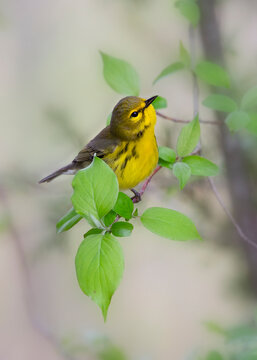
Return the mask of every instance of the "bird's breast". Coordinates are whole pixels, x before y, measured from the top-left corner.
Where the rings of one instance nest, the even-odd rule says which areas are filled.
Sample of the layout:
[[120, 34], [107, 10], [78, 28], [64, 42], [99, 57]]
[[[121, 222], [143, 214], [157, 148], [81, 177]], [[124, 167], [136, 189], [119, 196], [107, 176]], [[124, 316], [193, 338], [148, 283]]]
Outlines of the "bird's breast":
[[134, 187], [150, 175], [158, 163], [158, 149], [154, 133], [155, 132], [148, 130], [141, 136], [139, 136], [137, 140], [129, 141], [124, 141], [117, 147], [113, 153], [108, 155], [104, 160], [106, 161], [116, 174], [119, 183], [120, 189], [128, 189]]

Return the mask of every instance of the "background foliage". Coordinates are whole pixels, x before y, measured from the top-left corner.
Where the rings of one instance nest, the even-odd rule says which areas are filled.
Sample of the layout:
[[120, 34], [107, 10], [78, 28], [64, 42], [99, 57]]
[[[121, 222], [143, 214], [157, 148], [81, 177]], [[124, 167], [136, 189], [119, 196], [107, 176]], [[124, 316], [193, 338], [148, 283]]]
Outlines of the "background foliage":
[[[34, 185], [42, 175], [72, 159], [79, 149], [105, 125], [107, 116], [121, 96], [116, 94], [103, 79], [100, 50], [113, 57], [122, 59], [133, 66], [140, 77], [140, 95], [147, 97], [158, 94], [167, 100], [168, 107], [159, 111], [177, 119], [192, 120], [191, 53], [188, 37], [188, 19], [197, 29], [195, 69], [199, 72], [200, 98], [200, 120], [221, 121], [227, 124], [222, 130], [212, 125], [201, 125], [201, 136], [205, 157], [218, 165], [221, 171], [216, 181], [223, 198], [249, 236], [253, 234], [256, 221], [256, 193], [253, 189], [256, 182], [256, 130], [254, 61], [249, 65], [249, 59], [256, 59], [256, 47], [254, 35], [256, 29], [255, 2], [226, 1], [214, 2], [199, 1], [200, 12], [188, 9], [197, 9], [197, 2], [180, 1], [175, 9], [172, 2], [131, 1], [57, 2], [2, 2], [2, 86], [1, 109], [2, 113], [1, 162], [1, 282], [2, 286], [1, 353], [6, 358], [41, 359], [106, 357], [121, 353], [124, 358], [186, 358], [192, 356], [203, 358], [241, 358], [253, 350], [242, 340], [240, 347], [237, 342], [224, 343], [222, 337], [213, 335], [202, 326], [203, 321], [212, 320], [226, 330], [243, 323], [252, 324], [255, 304], [256, 274], [256, 252], [241, 242], [215, 200], [204, 178], [195, 178], [190, 158], [179, 162], [188, 165], [193, 175], [181, 191], [187, 177], [183, 171], [179, 181], [172, 175], [175, 159], [173, 149], [177, 151], [176, 144], [183, 124], [172, 123], [159, 118], [157, 128], [158, 145], [164, 146], [160, 163], [167, 165], [152, 182], [143, 202], [138, 205], [139, 213], [154, 206], [174, 209], [191, 217], [205, 241], [178, 243], [159, 238], [141, 227], [140, 223], [133, 219], [133, 236], [119, 240], [126, 256], [124, 278], [109, 310], [108, 322], [104, 325], [98, 310], [83, 294], [77, 286], [74, 259], [84, 233], [89, 230], [81, 220], [72, 231], [55, 236], [54, 227], [59, 218], [69, 210], [72, 191], [69, 178], [58, 181], [42, 189]], [[209, 24], [212, 7], [214, 3], [222, 37], [223, 61], [217, 44], [208, 51], [205, 22]], [[108, 335], [110, 340], [99, 346], [87, 340], [93, 329]], [[167, 67], [179, 63], [168, 71], [169, 75], [161, 78], [152, 85], [153, 80]], [[219, 76], [210, 77], [209, 62], [217, 64]], [[73, 338], [78, 347], [63, 351]], [[78, 353], [81, 337], [88, 346]], [[215, 87], [209, 91], [205, 82]], [[219, 110], [215, 115], [210, 109]], [[231, 136], [228, 127], [235, 133]]]

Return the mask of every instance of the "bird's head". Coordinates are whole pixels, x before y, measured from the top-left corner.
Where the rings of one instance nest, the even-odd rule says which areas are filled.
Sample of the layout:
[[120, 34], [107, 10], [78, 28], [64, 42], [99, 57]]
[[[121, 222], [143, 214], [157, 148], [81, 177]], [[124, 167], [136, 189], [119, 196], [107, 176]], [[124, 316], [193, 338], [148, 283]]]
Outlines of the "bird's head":
[[156, 121], [156, 113], [154, 108], [151, 104], [158, 96], [154, 96], [146, 100], [142, 98], [134, 96], [129, 96], [120, 100], [114, 108], [112, 113], [111, 124], [110, 122], [111, 131], [114, 135], [122, 139], [127, 140], [132, 140], [140, 137], [145, 130], [150, 128], [154, 129]]

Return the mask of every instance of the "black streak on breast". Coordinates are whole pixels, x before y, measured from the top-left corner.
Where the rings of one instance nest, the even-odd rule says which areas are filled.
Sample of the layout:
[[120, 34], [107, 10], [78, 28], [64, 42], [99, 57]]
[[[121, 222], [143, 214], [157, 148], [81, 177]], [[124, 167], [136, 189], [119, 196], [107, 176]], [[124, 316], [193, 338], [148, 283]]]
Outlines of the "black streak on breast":
[[143, 130], [142, 130], [137, 133], [137, 137], [138, 139], [142, 137], [144, 134], [145, 130], [149, 128], [151, 126], [149, 125], [145, 125]]

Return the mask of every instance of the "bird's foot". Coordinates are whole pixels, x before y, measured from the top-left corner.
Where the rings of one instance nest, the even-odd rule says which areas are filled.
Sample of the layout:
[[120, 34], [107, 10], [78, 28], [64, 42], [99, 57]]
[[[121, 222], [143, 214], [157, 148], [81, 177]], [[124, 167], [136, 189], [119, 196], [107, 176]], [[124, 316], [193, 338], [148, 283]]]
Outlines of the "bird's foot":
[[142, 200], [141, 198], [141, 194], [139, 192], [132, 188], [133, 189], [129, 189], [134, 193], [135, 196], [134, 196], [130, 199], [134, 202], [132, 203], [137, 203], [141, 201]]

